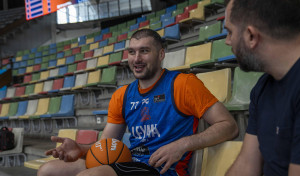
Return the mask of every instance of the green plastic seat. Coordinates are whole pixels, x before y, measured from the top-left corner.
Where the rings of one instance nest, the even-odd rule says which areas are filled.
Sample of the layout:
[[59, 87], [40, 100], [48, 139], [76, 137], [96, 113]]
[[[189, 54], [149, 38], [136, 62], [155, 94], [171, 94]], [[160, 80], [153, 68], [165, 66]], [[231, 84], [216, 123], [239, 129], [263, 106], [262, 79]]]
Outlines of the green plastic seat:
[[43, 51], [42, 54], [44, 56], [49, 54], [49, 50], [45, 50], [47, 51]]
[[72, 55], [72, 50], [68, 50], [64, 52], [64, 56], [66, 56], [64, 57]]
[[27, 61], [27, 66], [30, 66], [34, 64], [34, 59], [31, 59]]
[[31, 85], [27, 85], [25, 91], [25, 95], [28, 95], [34, 93], [35, 84], [29, 84]]
[[192, 5], [197, 3], [202, 0], [190, 0], [188, 1], [189, 5]]
[[118, 30], [122, 30], [122, 29], [127, 27], [127, 23], [125, 22], [123, 23], [121, 23], [117, 25], [118, 29]]
[[230, 111], [242, 111], [247, 110], [249, 109], [250, 99], [250, 93], [252, 89], [255, 85], [260, 77], [261, 77], [263, 73], [259, 72], [246, 72], [242, 71], [239, 67], [236, 67], [234, 73], [234, 77], [232, 95], [231, 99], [228, 102], [224, 104], [226, 108]]
[[146, 20], [150, 20], [150, 19], [155, 17], [155, 13], [153, 12], [151, 13], [146, 15]]
[[[71, 40], [70, 44], [73, 43], [77, 43], [78, 42], [78, 38], [75, 38]], [[66, 43], [65, 42], [65, 44], [66, 44]]]
[[94, 37], [94, 33], [93, 33], [86, 35], [86, 39], [89, 39]]
[[162, 10], [157, 11], [155, 14], [156, 17], [160, 17], [162, 15], [166, 13], [166, 9], [162, 9]]
[[109, 64], [115, 63], [116, 62], [120, 62], [122, 59], [122, 53], [123, 53], [121, 50], [120, 52], [116, 52], [112, 54], [110, 54], [109, 59]]
[[112, 26], [108, 29], [110, 29], [110, 32], [114, 32], [118, 31], [118, 25], [113, 25], [115, 26]]
[[101, 80], [100, 84], [112, 84], [112, 85], [116, 84], [116, 78], [117, 70], [117, 66], [114, 66], [110, 67], [103, 69], [102, 73]]
[[23, 56], [24, 55], [24, 51], [22, 49], [21, 51], [17, 51], [16, 57]]
[[35, 53], [31, 53], [30, 55], [29, 53], [29, 59], [31, 59], [35, 58]]
[[172, 16], [174, 17], [178, 15], [183, 13], [184, 12], [184, 8], [176, 8], [178, 9], [172, 12]]
[[57, 47], [57, 52], [63, 51], [64, 49], [64, 45], [62, 46]]
[[233, 55], [231, 48], [232, 47], [225, 44], [226, 39], [219, 39], [221, 40], [217, 40], [213, 41], [212, 48], [212, 59], [216, 59], [215, 60], [220, 58], [228, 56]]
[[43, 62], [41, 65], [41, 70], [46, 69], [48, 68], [49, 64], [48, 62]]
[[108, 45], [112, 44], [117, 42], [117, 36], [113, 36], [109, 38], [108, 41]]
[[52, 117], [47, 115], [58, 113], [60, 109], [61, 101], [62, 97], [60, 96], [58, 97], [52, 97], [49, 102], [48, 112], [46, 114], [39, 116], [42, 117]]
[[199, 38], [197, 40], [191, 41], [187, 43], [183, 44], [186, 46], [191, 46], [200, 44], [204, 42], [208, 39], [208, 37], [222, 33], [221, 32], [222, 26], [221, 21], [218, 21], [218, 22], [211, 25], [207, 26], [200, 27], [199, 34]]
[[56, 44], [57, 49], [59, 47], [63, 47], [64, 46], [64, 42], [60, 42]]
[[150, 24], [153, 24], [158, 22], [159, 20], [160, 22], [160, 16], [155, 17], [150, 19]]
[[158, 29], [162, 27], [162, 22], [161, 21], [150, 25], [150, 29], [154, 30]]
[[56, 54], [52, 54], [51, 56], [50, 54], [49, 60], [56, 60], [57, 58], [56, 59]]
[[[38, 81], [40, 78], [40, 72], [36, 72], [38, 73], [34, 73], [32, 76], [32, 80], [30, 81]], [[42, 66], [44, 64], [43, 62]], [[47, 64], [48, 66], [48, 63]]]
[[18, 107], [18, 102], [12, 102], [14, 103], [10, 103], [9, 110], [7, 116], [13, 116], [17, 113]]
[[130, 39], [133, 34], [136, 32], [134, 31], [129, 31], [128, 34], [128, 39]]
[[130, 26], [136, 24], [136, 19], [132, 19], [134, 20], [127, 21], [127, 26]]
[[78, 61], [83, 60], [84, 56], [84, 53], [79, 53], [75, 55], [75, 62]]
[[71, 73], [75, 72], [77, 67], [77, 63], [73, 64], [68, 65], [67, 69], [67, 73]]
[[89, 51], [90, 45], [88, 43], [87, 45], [83, 45], [81, 48], [81, 53], [84, 53], [85, 51]]
[[126, 32], [130, 31], [130, 27], [125, 27], [121, 29], [121, 34], [128, 33]]
[[47, 62], [49, 61], [50, 57], [51, 56], [45, 56], [43, 57], [42, 58], [42, 63]]
[[188, 4], [189, 6], [188, 1], [184, 1], [184, 2], [177, 4], [177, 9], [182, 9], [188, 6]]

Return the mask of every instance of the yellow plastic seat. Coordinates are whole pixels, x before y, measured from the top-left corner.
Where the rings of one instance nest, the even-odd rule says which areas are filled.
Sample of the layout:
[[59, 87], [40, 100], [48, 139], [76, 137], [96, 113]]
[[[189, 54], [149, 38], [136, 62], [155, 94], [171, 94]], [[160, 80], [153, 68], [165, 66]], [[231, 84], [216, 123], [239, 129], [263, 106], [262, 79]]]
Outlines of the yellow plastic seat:
[[41, 72], [40, 76], [40, 80], [46, 80], [49, 76], [49, 70], [47, 70], [42, 72]]
[[164, 30], [165, 32], [164, 28], [162, 29], [157, 31], [157, 32], [162, 38], [164, 35]]
[[78, 41], [77, 43], [73, 43], [71, 44], [71, 48], [75, 48], [78, 47]]
[[204, 6], [210, 3], [212, 1], [208, 0], [206, 0], [198, 2], [197, 8], [190, 11], [189, 13], [189, 17], [180, 21], [179, 23], [189, 23], [193, 21], [204, 21], [205, 19], [205, 15]]
[[107, 56], [102, 56], [98, 58], [97, 67], [104, 67], [108, 65], [109, 61], [109, 55], [105, 55]]
[[20, 57], [16, 57], [16, 61], [22, 61], [22, 56], [18, 56]]
[[211, 56], [211, 52], [212, 44], [211, 42], [205, 44], [188, 47], [187, 46], [186, 53], [185, 64], [181, 66], [170, 68], [168, 69], [171, 70], [184, 70], [189, 69], [191, 64], [202, 61], [209, 60], [210, 60]]
[[7, 115], [9, 111], [9, 109], [10, 103], [4, 103], [6, 104], [2, 104], [2, 109], [1, 110], [0, 117], [3, 117]]
[[37, 94], [43, 91], [44, 83], [45, 82], [38, 82], [40, 83], [36, 83], [34, 89], [34, 94]]
[[88, 87], [86, 86], [91, 86], [95, 85], [101, 81], [101, 69], [95, 71], [89, 72], [88, 76], [88, 80], [86, 85], [84, 86]]
[[30, 66], [26, 67], [26, 73], [29, 73], [33, 71], [33, 66]]
[[[24, 162], [24, 166], [33, 169], [39, 169], [39, 168], [42, 164], [47, 163], [47, 162], [52, 160], [56, 160], [57, 159], [51, 156], [50, 157], [44, 158], [42, 158], [35, 160]], [[60, 129], [58, 135], [60, 137], [70, 138], [71, 139], [76, 140], [77, 130], [78, 129]], [[62, 144], [57, 142], [56, 147], [58, 147]]]
[[210, 147], [204, 149], [203, 156], [202, 167], [201, 172], [201, 176], [218, 176], [225, 175], [226, 172], [233, 163], [238, 155], [240, 151], [242, 146], [242, 142], [240, 141], [229, 141]]
[[89, 44], [94, 42], [94, 38], [90, 38], [86, 40], [86, 44]]
[[57, 66], [61, 65], [65, 65], [66, 59], [64, 58], [60, 58], [62, 59], [58, 59], [57, 62]]
[[209, 91], [221, 102], [227, 102], [231, 97], [231, 70], [230, 68], [226, 68], [226, 69], [219, 70], [210, 72], [200, 73], [196, 75], [204, 84]]
[[99, 48], [99, 42], [95, 42], [97, 43], [90, 44], [90, 50], [93, 50]]
[[33, 117], [37, 118], [34, 116], [39, 116], [47, 113], [49, 105], [50, 98], [42, 98], [40, 99], [39, 99], [36, 112], [29, 117], [31, 118], [35, 118]]
[[107, 45], [109, 46], [105, 46], [103, 50], [104, 55], [105, 54], [108, 53], [112, 53], [114, 48], [114, 45]]

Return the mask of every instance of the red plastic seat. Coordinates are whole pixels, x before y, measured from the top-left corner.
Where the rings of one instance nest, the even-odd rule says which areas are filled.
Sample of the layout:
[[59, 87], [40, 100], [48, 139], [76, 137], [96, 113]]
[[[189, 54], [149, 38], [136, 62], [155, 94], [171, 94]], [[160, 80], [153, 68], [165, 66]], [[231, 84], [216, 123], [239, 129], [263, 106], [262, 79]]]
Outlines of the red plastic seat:
[[127, 59], [128, 59], [128, 50], [124, 50], [123, 53], [122, 60]]
[[191, 5], [184, 8], [184, 13], [185, 13], [197, 8], [198, 4], [197, 3], [192, 5]]
[[76, 70], [79, 71], [77, 70], [82, 70], [86, 69], [87, 63], [87, 61], [81, 61], [83, 62], [79, 62], [77, 65], [77, 66]]
[[5, 65], [9, 63], [9, 58], [5, 59], [2, 59], [2, 65]]
[[143, 22], [142, 21], [139, 25], [139, 28], [149, 25], [150, 21], [148, 20]]
[[72, 49], [72, 55], [73, 55], [77, 54], [81, 52], [81, 47], [77, 47], [77, 48]]
[[77, 131], [76, 142], [79, 144], [91, 144], [95, 143], [98, 139], [98, 137], [99, 131], [93, 130], [79, 130]]
[[71, 48], [71, 44], [67, 45], [65, 45], [64, 48], [64, 50], [67, 50]]
[[63, 87], [64, 79], [65, 78], [58, 78], [60, 79], [55, 79], [53, 82], [52, 90], [57, 90], [62, 88]]
[[189, 17], [189, 12], [185, 12], [176, 16], [176, 23], [179, 23], [180, 21]]
[[23, 83], [29, 83], [32, 79], [32, 74], [28, 74], [30, 75], [25, 75], [24, 78]]
[[33, 66], [33, 71], [40, 71], [41, 67], [41, 64], [38, 64]]
[[23, 86], [21, 87], [17, 87], [16, 89], [15, 96], [18, 97], [16, 96], [20, 96], [24, 95], [26, 87], [27, 86]]
[[102, 40], [105, 40], [111, 37], [112, 37], [112, 33], [106, 33], [108, 34], [104, 34]]
[[89, 58], [93, 57], [94, 51], [95, 50], [92, 50], [84, 53], [84, 58], [87, 59], [85, 58]]
[[122, 34], [117, 37], [117, 41], [119, 41], [126, 40], [128, 37], [127, 33], [123, 34]]

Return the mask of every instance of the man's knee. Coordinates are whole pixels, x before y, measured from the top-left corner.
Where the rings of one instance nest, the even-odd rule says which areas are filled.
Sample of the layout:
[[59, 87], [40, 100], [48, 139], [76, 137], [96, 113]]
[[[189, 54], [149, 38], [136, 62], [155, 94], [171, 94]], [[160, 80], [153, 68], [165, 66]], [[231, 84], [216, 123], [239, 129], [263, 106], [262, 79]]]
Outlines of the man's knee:
[[54, 173], [52, 172], [55, 171], [57, 168], [56, 169], [53, 163], [54, 162], [48, 162], [44, 164], [38, 169], [37, 176], [50, 176], [56, 174]]
[[74, 162], [65, 162], [60, 160], [56, 160], [50, 161], [44, 164], [40, 167], [38, 171], [37, 176], [56, 176], [63, 175], [61, 176], [70, 175], [75, 175], [86, 169], [84, 160], [78, 159], [80, 160], [78, 160]]
[[103, 166], [96, 167], [88, 169], [85, 170], [76, 175], [77, 176], [85, 176], [89, 175], [90, 176], [117, 176], [116, 172], [114, 170], [111, 166], [107, 165], [103, 165]]

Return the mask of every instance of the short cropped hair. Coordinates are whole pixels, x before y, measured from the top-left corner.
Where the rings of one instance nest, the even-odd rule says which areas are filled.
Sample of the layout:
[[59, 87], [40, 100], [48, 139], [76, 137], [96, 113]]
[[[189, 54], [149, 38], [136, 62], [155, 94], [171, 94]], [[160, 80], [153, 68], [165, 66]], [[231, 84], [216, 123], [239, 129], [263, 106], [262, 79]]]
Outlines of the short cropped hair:
[[[290, 39], [296, 35], [300, 34], [300, 0], [234, 0], [231, 12], [231, 17], [230, 19], [233, 24], [239, 25], [243, 28], [250, 24], [254, 26], [263, 32], [274, 38], [279, 39]], [[231, 0], [227, 0], [227, 4], [228, 2]]]
[[159, 51], [161, 48], [165, 48], [164, 40], [161, 37], [157, 32], [151, 29], [143, 29], [139, 30], [133, 33], [133, 35], [131, 37], [132, 40], [134, 38], [138, 40], [142, 38], [148, 37], [152, 37], [154, 39], [155, 45], [158, 49]]

